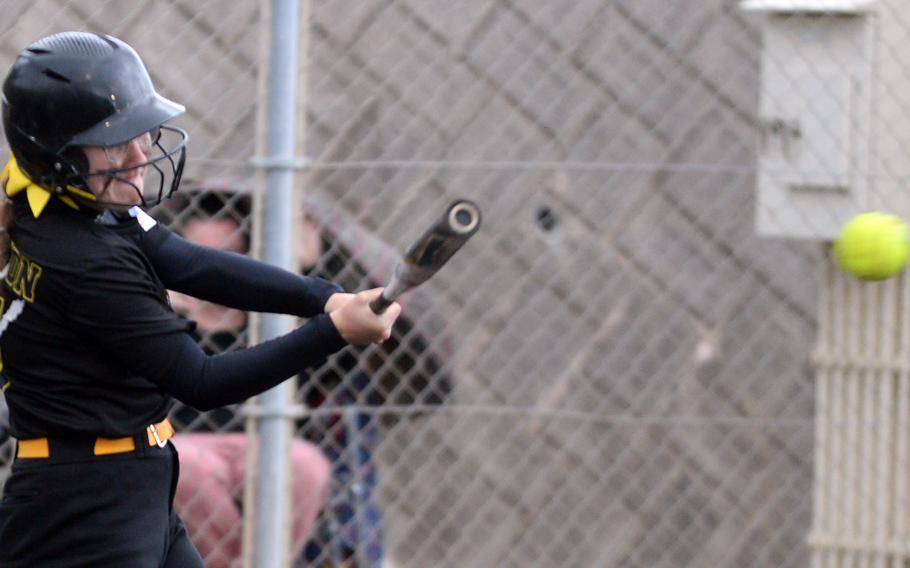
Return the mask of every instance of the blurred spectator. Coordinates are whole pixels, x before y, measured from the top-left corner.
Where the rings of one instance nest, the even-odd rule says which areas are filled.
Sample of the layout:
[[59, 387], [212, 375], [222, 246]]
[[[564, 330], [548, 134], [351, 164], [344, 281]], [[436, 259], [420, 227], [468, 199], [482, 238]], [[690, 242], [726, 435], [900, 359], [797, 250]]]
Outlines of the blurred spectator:
[[[381, 511], [377, 501], [376, 489], [378, 484], [374, 453], [379, 437], [377, 419], [368, 413], [357, 411], [358, 405], [373, 406], [383, 404], [382, 394], [358, 365], [358, 351], [338, 354], [331, 364], [313, 372], [307, 381], [301, 380], [301, 391], [305, 404], [310, 408], [338, 408], [337, 412], [315, 416], [305, 426], [307, 438], [316, 442], [331, 459], [334, 486], [340, 489], [333, 493], [321, 519], [320, 530], [306, 546], [303, 559], [308, 563], [354, 566], [361, 568], [380, 568], [384, 555]], [[322, 276], [331, 273], [346, 290], [359, 289], [365, 276], [353, 260], [331, 244], [309, 213], [299, 227], [299, 260], [304, 273], [311, 276]]]
[[[301, 422], [302, 436], [318, 445], [322, 453], [298, 438], [294, 450], [295, 504], [299, 505], [310, 487], [321, 491], [330, 475], [331, 491], [313, 532], [309, 503], [295, 511], [295, 548], [307, 531], [312, 533], [298, 562], [304, 565], [380, 568], [384, 556], [382, 522], [377, 492], [378, 478], [374, 453], [379, 440], [379, 419], [367, 410], [381, 404], [440, 404], [451, 388], [440, 367], [448, 347], [439, 321], [423, 321], [420, 334], [406, 312], [421, 303], [414, 295], [404, 304], [405, 312], [397, 321], [391, 338], [378, 349], [348, 347], [300, 380], [299, 397], [305, 405], [321, 412]], [[183, 474], [177, 497], [178, 506], [198, 507], [191, 514], [181, 512], [198, 547], [218, 558], [222, 551], [239, 551], [242, 530], [238, 521], [243, 488], [244, 434], [180, 434], [193, 455], [187, 456], [180, 444]], [[357, 225], [332, 214], [311, 200], [298, 233], [298, 261], [305, 274], [329, 279], [352, 291], [383, 285], [386, 275], [367, 271], [363, 265], [388, 265], [397, 253]], [[241, 193], [217, 190], [203, 190], [184, 194], [184, 203], [174, 199], [156, 216], [190, 240], [238, 252], [248, 251], [250, 199]], [[206, 348], [217, 352], [247, 344], [246, 314], [176, 294], [171, 298], [174, 309], [197, 321], [201, 342]], [[237, 431], [244, 426], [235, 408], [220, 409], [202, 414], [183, 406], [171, 415], [187, 431]], [[231, 506], [215, 507], [205, 488], [213, 462], [221, 472], [222, 486], [231, 488]], [[241, 467], [227, 470], [221, 464], [241, 463]], [[425, 337], [433, 337], [432, 349]], [[194, 480], [183, 485], [184, 477]]]
[[[180, 431], [173, 440], [181, 455], [181, 474], [175, 498], [175, 506], [183, 518], [193, 541], [209, 568], [235, 568], [242, 565], [242, 506], [246, 458], [246, 436], [240, 430], [243, 425], [234, 407], [201, 413], [180, 404], [171, 414]], [[294, 513], [292, 534], [294, 550], [300, 550], [311, 533], [317, 514], [327, 500], [330, 483], [330, 467], [328, 459], [313, 444], [295, 438], [291, 453]], [[237, 211], [239, 217], [226, 214], [219, 196], [212, 194], [195, 201], [193, 211], [184, 217], [178, 231], [191, 242], [244, 254], [248, 252], [248, 239], [241, 226], [249, 209]], [[199, 341], [208, 352], [218, 353], [245, 342], [246, 313], [208, 303], [181, 294], [171, 293], [172, 307], [178, 312], [196, 321]]]
[[[412, 293], [402, 302], [403, 310], [393, 329], [392, 337], [376, 349], [349, 348], [333, 356], [328, 364], [313, 370], [307, 380], [301, 380], [300, 396], [308, 407], [321, 410], [304, 425], [305, 438], [315, 440], [332, 461], [333, 490], [328, 506], [321, 512], [319, 529], [307, 545], [304, 558], [309, 565], [337, 565], [380, 568], [384, 555], [381, 509], [378, 503], [378, 474], [375, 454], [379, 440], [380, 415], [371, 412], [369, 408], [385, 404], [406, 405], [412, 404], [433, 405], [442, 403], [451, 388], [448, 378], [442, 371], [440, 362], [449, 351], [448, 338], [440, 321], [425, 314], [426, 303], [419, 293]], [[388, 276], [381, 269], [390, 269], [400, 254], [357, 224], [311, 197], [306, 204], [304, 219], [299, 228], [299, 261], [304, 274], [329, 278], [349, 291], [384, 285]], [[422, 315], [420, 333], [411, 313]], [[393, 422], [388, 415], [383, 422], [390, 426]], [[425, 337], [432, 337], [434, 345], [429, 344]]]

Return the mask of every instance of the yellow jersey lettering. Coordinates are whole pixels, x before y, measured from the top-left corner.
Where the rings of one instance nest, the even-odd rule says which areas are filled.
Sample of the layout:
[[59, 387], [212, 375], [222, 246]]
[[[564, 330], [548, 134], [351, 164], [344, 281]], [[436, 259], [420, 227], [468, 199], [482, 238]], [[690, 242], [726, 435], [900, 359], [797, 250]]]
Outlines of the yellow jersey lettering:
[[29, 302], [33, 302], [35, 298], [35, 288], [43, 270], [41, 266], [31, 262], [26, 261], [27, 269], [23, 271], [23, 277], [19, 281], [17, 288], [14, 289], [16, 293]]
[[21, 257], [16, 249], [12, 248], [10, 254], [5, 281], [12, 287], [12, 283], [16, 281], [19, 277], [21, 275], [22, 265]]
[[43, 269], [40, 265], [31, 261], [22, 255], [14, 244], [11, 247], [9, 263], [9, 268], [6, 277], [6, 283], [15, 294], [29, 302], [34, 302], [36, 287], [42, 273]]

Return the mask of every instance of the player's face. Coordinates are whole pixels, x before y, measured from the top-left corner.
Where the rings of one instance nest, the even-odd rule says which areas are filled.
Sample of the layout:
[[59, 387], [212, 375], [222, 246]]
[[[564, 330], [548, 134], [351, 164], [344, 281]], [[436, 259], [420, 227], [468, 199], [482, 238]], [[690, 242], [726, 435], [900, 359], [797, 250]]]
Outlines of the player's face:
[[[100, 202], [129, 205], [141, 203], [141, 194], [143, 190], [146, 167], [152, 152], [153, 140], [151, 133], [145, 133], [127, 142], [112, 146], [88, 146], [82, 147], [89, 162], [89, 174], [100, 174], [86, 176], [89, 186]], [[117, 169], [115, 173], [104, 173]]]
[[191, 218], [184, 225], [183, 232], [186, 239], [194, 243], [242, 254], [246, 254], [246, 248], [240, 226], [232, 217], [208, 219]]

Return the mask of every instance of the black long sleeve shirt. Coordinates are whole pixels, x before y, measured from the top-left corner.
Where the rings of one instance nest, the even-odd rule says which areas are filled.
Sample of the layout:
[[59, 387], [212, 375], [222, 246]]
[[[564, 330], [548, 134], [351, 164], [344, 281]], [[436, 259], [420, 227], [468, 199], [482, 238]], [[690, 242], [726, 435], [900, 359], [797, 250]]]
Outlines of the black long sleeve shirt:
[[[116, 219], [107, 214], [103, 223], [52, 198], [39, 220], [33, 218], [23, 200], [17, 200], [17, 221], [11, 232], [14, 246], [3, 287], [3, 318], [0, 322], [0, 358], [13, 435], [20, 438], [57, 435], [86, 434], [114, 437], [134, 434], [166, 416], [175, 398], [202, 410], [244, 400], [311, 366], [345, 345], [327, 314], [322, 313], [329, 295], [341, 289], [320, 279], [301, 277], [242, 256], [188, 243], [140, 212], [136, 218]], [[192, 338], [193, 323], [176, 315], [169, 306], [166, 287], [238, 309], [288, 314], [311, 318], [306, 324], [283, 336], [250, 348], [212, 356], [205, 354]]]

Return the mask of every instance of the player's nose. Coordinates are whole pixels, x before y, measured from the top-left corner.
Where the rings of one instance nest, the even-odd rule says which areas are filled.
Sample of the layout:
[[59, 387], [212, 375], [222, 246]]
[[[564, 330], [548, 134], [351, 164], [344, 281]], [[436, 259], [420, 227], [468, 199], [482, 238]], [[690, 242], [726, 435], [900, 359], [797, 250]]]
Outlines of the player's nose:
[[147, 144], [139, 137], [130, 140], [127, 146], [127, 151], [124, 167], [137, 166], [146, 163], [149, 158], [149, 152], [147, 148]]

